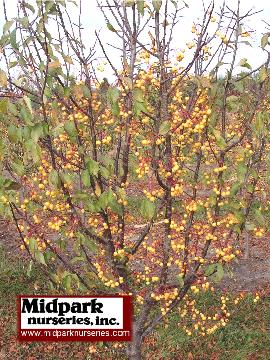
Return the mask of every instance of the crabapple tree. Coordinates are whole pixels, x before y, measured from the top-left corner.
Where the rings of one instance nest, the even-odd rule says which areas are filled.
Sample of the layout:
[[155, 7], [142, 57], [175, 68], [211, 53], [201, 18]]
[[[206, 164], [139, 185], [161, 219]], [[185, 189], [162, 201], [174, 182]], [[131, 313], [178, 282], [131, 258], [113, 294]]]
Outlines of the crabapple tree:
[[[129, 359], [140, 359], [143, 340], [162, 322], [168, 324], [168, 313], [179, 311], [179, 324], [190, 336], [194, 331], [204, 336], [226, 325], [231, 315], [229, 308], [240, 299], [221, 296], [219, 307], [205, 311], [196, 303], [201, 292], [214, 291], [214, 284], [221, 280], [230, 263], [242, 254], [244, 233], [258, 237], [264, 235], [269, 217], [269, 189], [266, 182], [269, 159], [269, 72], [268, 33], [262, 38], [261, 46], [267, 58], [258, 69], [252, 70], [246, 58], [238, 61], [238, 49], [247, 45], [251, 35], [245, 27], [245, 19], [253, 15], [252, 11], [242, 14], [239, 0], [235, 9], [230, 9], [225, 4], [218, 10], [211, 1], [203, 11], [201, 19], [191, 25], [187, 44], [179, 35], [178, 23], [189, 5], [182, 1], [165, 0], [147, 1], [97, 1], [100, 15], [104, 17], [108, 33], [115, 37], [113, 57], [100, 32], [93, 33], [90, 46], [81, 21], [83, 3], [68, 0], [31, 2], [19, 0], [17, 17], [9, 19], [4, 2], [5, 23], [1, 40], [2, 57], [0, 114], [1, 140], [0, 213], [14, 223], [19, 235], [21, 251], [26, 253], [30, 261], [39, 264], [54, 288], [70, 293], [83, 292], [131, 294], [134, 302], [133, 341], [126, 347]], [[103, 66], [109, 69], [104, 80], [100, 75]], [[79, 13], [76, 26], [71, 11]]]

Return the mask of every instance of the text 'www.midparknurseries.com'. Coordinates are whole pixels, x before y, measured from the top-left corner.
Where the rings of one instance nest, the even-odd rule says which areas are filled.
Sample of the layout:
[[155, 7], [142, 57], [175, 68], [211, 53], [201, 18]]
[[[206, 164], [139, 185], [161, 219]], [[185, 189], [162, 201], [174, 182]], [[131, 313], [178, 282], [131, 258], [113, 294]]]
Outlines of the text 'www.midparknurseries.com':
[[131, 325], [132, 309], [130, 296], [53, 296], [21, 296], [18, 297], [18, 338], [22, 341], [131, 341]]

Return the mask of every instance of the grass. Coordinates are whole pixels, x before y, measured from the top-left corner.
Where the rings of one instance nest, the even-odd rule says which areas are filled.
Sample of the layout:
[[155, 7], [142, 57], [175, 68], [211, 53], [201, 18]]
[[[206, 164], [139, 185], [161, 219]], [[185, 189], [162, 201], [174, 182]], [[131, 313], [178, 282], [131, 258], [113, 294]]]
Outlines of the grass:
[[0, 292], [1, 306], [4, 303], [9, 301], [11, 297], [17, 294], [26, 293], [31, 290], [33, 286], [33, 281], [37, 278], [37, 273], [36, 269], [33, 269], [31, 277], [27, 276], [28, 266], [24, 262], [14, 258], [14, 259], [7, 255], [2, 246], [0, 249]]
[[[189, 337], [178, 327], [179, 317], [176, 313], [171, 315], [169, 328], [165, 329], [163, 325], [146, 341], [143, 352], [145, 359], [149, 359], [206, 360], [269, 360], [270, 346], [270, 298], [263, 298], [255, 305], [251, 297], [245, 300], [233, 315], [228, 325], [214, 334], [206, 337], [193, 336]], [[89, 353], [89, 344], [77, 343], [43, 343], [19, 344], [16, 339], [16, 294], [45, 294], [49, 292], [45, 279], [38, 269], [33, 267], [30, 278], [27, 274], [28, 266], [23, 259], [7, 254], [0, 246], [0, 333], [5, 335], [0, 336], [0, 359], [45, 360], [79, 359], [83, 360], [100, 359], [125, 360], [124, 354], [112, 349], [105, 344], [99, 344], [95, 355]], [[203, 299], [211, 303], [216, 302], [216, 297]], [[41, 288], [39, 284], [45, 284]]]
[[190, 359], [207, 360], [217, 359], [224, 360], [239, 360], [258, 359], [265, 360], [270, 359], [270, 298], [266, 297], [262, 299], [255, 305], [251, 296], [246, 298], [233, 315], [230, 321], [226, 327], [219, 330], [212, 335], [206, 337], [196, 336], [188, 336], [176, 325], [179, 321], [178, 315], [172, 314], [170, 326], [167, 330], [161, 327], [156, 335], [157, 342], [156, 345], [160, 355], [159, 359], [187, 359], [190, 355]]

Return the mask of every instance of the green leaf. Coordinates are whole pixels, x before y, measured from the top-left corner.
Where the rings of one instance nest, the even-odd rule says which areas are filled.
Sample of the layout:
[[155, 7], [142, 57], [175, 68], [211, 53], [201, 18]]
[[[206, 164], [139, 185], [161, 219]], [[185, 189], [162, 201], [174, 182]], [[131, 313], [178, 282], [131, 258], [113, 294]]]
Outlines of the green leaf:
[[229, 96], [226, 101], [227, 101], [226, 105], [229, 112], [236, 113], [238, 111], [240, 104], [239, 97], [232, 95], [233, 96]]
[[104, 210], [114, 201], [114, 197], [113, 193], [111, 189], [110, 189], [107, 191], [102, 193], [99, 198], [98, 203], [99, 206]]
[[160, 126], [159, 130], [159, 134], [161, 135], [165, 135], [166, 134], [170, 131], [171, 127], [171, 125], [169, 121], [164, 121]]
[[8, 136], [10, 141], [14, 143], [19, 142], [17, 141], [21, 141], [21, 130], [22, 129], [18, 128], [12, 124], [8, 126]]
[[56, 6], [53, 2], [49, 1], [44, 2], [46, 3], [45, 8], [47, 13], [48, 12], [50, 14], [54, 12], [55, 10], [56, 12]]
[[89, 187], [91, 184], [90, 178], [90, 174], [89, 174], [88, 170], [83, 170], [81, 175], [83, 184], [85, 185], [83, 186]]
[[253, 192], [254, 188], [255, 187], [251, 184], [247, 184], [247, 191], [251, 193]]
[[27, 270], [27, 277], [31, 277], [32, 270], [33, 262], [31, 259]]
[[78, 191], [73, 194], [73, 199], [76, 200], [81, 201], [88, 200], [89, 198], [89, 194], [85, 192], [78, 192]]
[[221, 263], [217, 263], [215, 264], [211, 264], [207, 267], [205, 271], [205, 275], [214, 281], [214, 282], [219, 283], [222, 279], [224, 276], [224, 271], [223, 267]]
[[31, 136], [31, 126], [23, 126], [25, 127], [21, 128], [21, 133], [22, 137], [25, 141], [30, 140]]
[[260, 210], [259, 209], [255, 209], [254, 214], [255, 219], [260, 226], [265, 226], [265, 219]]
[[23, 28], [28, 28], [29, 24], [29, 20], [27, 16], [25, 16], [20, 19], [19, 20], [19, 21], [22, 25]]
[[44, 135], [44, 131], [43, 124], [41, 123], [37, 123], [39, 124], [35, 124], [32, 128], [31, 126], [31, 137], [35, 143], [36, 143], [40, 140], [38, 139]]
[[215, 276], [215, 281], [219, 283], [222, 279], [224, 276], [224, 270], [222, 264], [218, 263], [216, 266], [217, 270]]
[[125, 5], [128, 7], [130, 7], [134, 5], [135, 4], [135, 0], [124, 0]]
[[[244, 220], [244, 215], [242, 210], [240, 209], [241, 210], [236, 210], [236, 208], [233, 212], [234, 215], [237, 220], [238, 220], [239, 224], [242, 224]], [[240, 231], [240, 228], [239, 229]], [[241, 231], [240, 232], [241, 234]]]
[[155, 11], [158, 12], [159, 12], [162, 5], [162, 0], [152, 0], [152, 3]]
[[110, 175], [110, 171], [105, 167], [103, 166], [100, 167], [100, 172], [102, 176], [106, 179], [109, 179]]
[[245, 179], [247, 172], [248, 168], [247, 168], [246, 164], [242, 163], [238, 163], [240, 164], [238, 165], [236, 170], [237, 172], [237, 177], [239, 182], [242, 183]]
[[29, 110], [25, 105], [23, 105], [20, 110], [20, 114], [22, 119], [24, 120], [25, 124], [30, 125], [34, 125], [32, 121], [33, 119], [32, 113]]
[[23, 98], [24, 101], [26, 105], [31, 113], [31, 115], [33, 111], [31, 102], [30, 98], [24, 95]]
[[215, 271], [216, 267], [216, 264], [210, 264], [205, 270], [205, 275], [208, 276], [212, 275]]
[[95, 161], [93, 159], [89, 159], [86, 164], [87, 169], [90, 175], [92, 175], [96, 176], [98, 174], [99, 170], [99, 164]]
[[0, 101], [0, 115], [6, 113], [7, 113], [9, 102], [10, 101], [6, 98], [2, 99]]
[[109, 87], [108, 92], [107, 90], [107, 95], [109, 102], [110, 103], [114, 103], [118, 101], [120, 95], [120, 91], [115, 87]]
[[144, 6], [145, 8], [144, 0], [137, 0], [137, 9], [140, 14], [140, 15], [144, 16]]
[[41, 149], [38, 144], [33, 141], [33, 139], [28, 139], [30, 140], [25, 141], [24, 145], [28, 155], [34, 162], [34, 163], [38, 163], [40, 161], [41, 153]]
[[87, 195], [87, 199], [84, 199], [83, 201], [84, 205], [84, 209], [89, 212], [94, 214], [95, 213], [101, 212], [99, 211], [101, 210], [100, 208], [97, 201], [93, 201], [90, 197], [89, 199], [89, 195]]
[[253, 176], [253, 177], [256, 181], [259, 177], [259, 174], [258, 173], [255, 169], [251, 169], [250, 171], [250, 175]]
[[177, 277], [180, 289], [181, 288], [184, 286], [184, 280], [182, 275], [178, 275]]
[[101, 208], [101, 209], [105, 210], [107, 208], [108, 204], [108, 197], [106, 192], [104, 192], [100, 195], [99, 199], [98, 204]]
[[140, 211], [143, 217], [145, 217], [147, 219], [152, 219], [156, 214], [156, 207], [154, 203], [149, 200], [145, 198], [141, 201]]
[[121, 216], [123, 215], [123, 206], [120, 205], [116, 200], [115, 198], [110, 205], [111, 210], [112, 212], [117, 214]]
[[225, 140], [221, 135], [220, 131], [219, 131], [215, 129], [212, 130], [212, 131], [216, 139], [217, 146], [222, 150], [225, 149], [226, 145], [226, 141]]
[[17, 107], [13, 102], [9, 102], [9, 109], [10, 113], [16, 117], [18, 116], [18, 112]]
[[[177, 8], [177, 0], [170, 0], [175, 7]], [[188, 4], [184, 4], [186, 5]], [[188, 7], [189, 6], [187, 6], [187, 7]]]
[[229, 105], [231, 107], [233, 107], [235, 104], [236, 103], [240, 102], [239, 101], [239, 97], [235, 95], [230, 95], [232, 96], [228, 96], [226, 100], [228, 106]]
[[3, 27], [3, 32], [4, 34], [9, 31], [14, 22], [14, 20], [10, 20], [6, 22]]
[[13, 161], [11, 165], [12, 168], [15, 173], [20, 176], [23, 176], [25, 173], [24, 163], [21, 160], [17, 159]]
[[59, 174], [60, 177], [63, 183], [70, 185], [72, 184], [73, 180], [72, 175], [67, 172], [61, 171]]
[[76, 136], [77, 134], [76, 126], [75, 125], [73, 121], [67, 121], [69, 122], [65, 122], [64, 127], [64, 128], [66, 132], [71, 138]]
[[270, 35], [268, 32], [266, 35], [265, 33], [261, 39], [261, 46], [263, 49], [268, 45], [269, 39], [269, 35]]
[[254, 230], [255, 226], [255, 224], [254, 223], [246, 222], [245, 227], [245, 228], [247, 231], [251, 231]]
[[137, 88], [135, 88], [133, 92], [133, 111], [135, 115], [135, 116], [139, 116], [141, 113], [142, 112], [147, 112], [147, 109], [143, 94], [142, 90]]
[[38, 250], [36, 250], [34, 254], [35, 259], [40, 263], [44, 265], [47, 265], [45, 261], [45, 260], [44, 256], [42, 252]]
[[85, 260], [85, 258], [81, 256], [74, 256], [76, 257], [72, 258], [70, 262], [73, 264], [79, 262], [84, 262]]
[[55, 186], [55, 187], [59, 188], [61, 184], [61, 180], [59, 175], [57, 171], [54, 169], [52, 169], [49, 175], [49, 178], [48, 178], [51, 185]]
[[8, 179], [4, 179], [3, 186], [6, 191], [13, 190], [17, 190], [21, 189], [21, 185], [18, 183], [12, 180]]
[[119, 90], [115, 87], [109, 87], [108, 91], [107, 92], [107, 96], [108, 104], [114, 116], [118, 116], [120, 112], [120, 109], [118, 101], [120, 94]]
[[245, 89], [244, 84], [244, 82], [242, 81], [236, 81], [238, 82], [234, 82], [234, 86], [237, 91], [237, 92], [242, 93], [243, 93]]
[[13, 48], [17, 50], [18, 50], [18, 47], [16, 39], [16, 29], [17, 31], [16, 27], [10, 34], [10, 43]]
[[247, 63], [247, 58], [244, 58], [240, 60], [239, 65], [239, 66], [247, 68], [251, 70], [252, 68], [248, 62]]
[[67, 290], [70, 290], [71, 288], [72, 276], [69, 274], [65, 276], [62, 280], [63, 287]]
[[6, 152], [6, 147], [4, 143], [3, 139], [0, 138], [0, 152], [2, 155], [3, 158]]
[[111, 23], [107, 22], [107, 27], [110, 31], [118, 33], [117, 32], [117, 31], [113, 26]]
[[34, 253], [38, 248], [37, 242], [35, 238], [30, 238], [29, 241], [29, 249], [31, 253]]
[[90, 239], [89, 237], [85, 237], [85, 241], [84, 242], [85, 244], [92, 253], [96, 253], [98, 249], [98, 247], [94, 240]]
[[[66, 8], [66, 0], [58, 0], [58, 1], [62, 6]], [[72, 0], [68, 0], [68, 1], [73, 3], [73, 1]]]
[[241, 41], [238, 43], [244, 44], [248, 46], [252, 47], [251, 43], [248, 41]]
[[232, 186], [230, 191], [230, 195], [233, 196], [235, 196], [239, 190], [241, 186], [238, 182], [235, 182]]
[[33, 14], [35, 11], [34, 5], [33, 7], [31, 4], [24, 2], [24, 7], [25, 7], [31, 11]]
[[256, 115], [255, 120], [253, 126], [254, 133], [260, 136], [262, 135], [266, 135], [267, 133], [267, 125], [269, 121], [269, 116], [268, 112], [258, 112]]

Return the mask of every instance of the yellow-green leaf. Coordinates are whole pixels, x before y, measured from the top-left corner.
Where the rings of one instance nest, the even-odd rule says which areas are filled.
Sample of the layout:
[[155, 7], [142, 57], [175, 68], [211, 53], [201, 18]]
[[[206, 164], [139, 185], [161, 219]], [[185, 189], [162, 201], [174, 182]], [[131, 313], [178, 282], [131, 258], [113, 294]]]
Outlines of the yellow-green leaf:
[[67, 63], [72, 65], [73, 63], [73, 61], [71, 57], [66, 55], [63, 55], [63, 58]]
[[50, 62], [48, 66], [50, 69], [55, 68], [61, 67], [61, 64], [59, 60], [54, 61]]
[[260, 82], [264, 82], [267, 78], [268, 76], [268, 72], [266, 68], [264, 67], [262, 67], [259, 72], [259, 80]]
[[164, 121], [161, 125], [159, 130], [159, 134], [161, 135], [165, 135], [166, 134], [170, 131], [171, 127], [171, 125], [169, 121]]
[[7, 85], [7, 77], [6, 73], [2, 70], [0, 70], [0, 86], [2, 87], [6, 87]]

